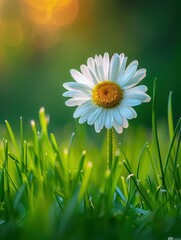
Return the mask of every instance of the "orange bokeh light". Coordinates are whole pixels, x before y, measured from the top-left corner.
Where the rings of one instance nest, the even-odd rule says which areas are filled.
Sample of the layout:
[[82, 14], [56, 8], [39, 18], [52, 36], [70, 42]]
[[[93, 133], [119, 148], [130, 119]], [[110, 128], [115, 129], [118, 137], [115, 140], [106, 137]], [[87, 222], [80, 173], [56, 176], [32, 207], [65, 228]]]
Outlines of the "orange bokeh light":
[[69, 4], [72, 0], [57, 0], [56, 6], [64, 6]]
[[51, 9], [56, 5], [57, 1], [58, 0], [25, 0], [27, 1], [34, 7], [40, 10], [47, 10]]
[[[69, 24], [74, 21], [78, 13], [78, 5], [77, 0], [71, 0], [67, 1], [62, 1], [62, 6], [60, 3], [61, 1], [59, 1], [57, 5], [53, 8], [52, 12], [51, 23], [60, 26], [64, 26]], [[64, 2], [64, 5], [63, 3]]]
[[34, 7], [26, 0], [21, 0], [21, 13], [24, 18], [28, 21], [34, 23], [41, 24], [45, 24], [51, 17], [52, 11], [51, 9], [43, 10], [38, 9]]
[[[18, 46], [23, 40], [23, 38], [29, 38], [29, 32], [31, 35], [31, 39], [35, 45], [39, 48], [48, 48], [53, 46], [57, 44], [60, 40], [60, 36], [61, 28], [73, 22], [77, 16], [78, 12], [78, 4], [77, 0], [18, 0], [22, 18], [21, 20], [6, 19], [0, 20], [0, 42], [2, 46]], [[23, 18], [31, 24], [24, 25]], [[19, 21], [25, 26], [23, 30]], [[0, 11], [1, 9], [1, 4], [4, 0], [0, 0]]]
[[0, 35], [0, 41], [3, 45], [10, 46], [14, 47], [19, 45], [23, 40], [23, 36], [24, 37], [22, 28], [20, 24], [17, 20], [9, 19], [5, 19], [0, 22], [0, 30], [1, 28]]

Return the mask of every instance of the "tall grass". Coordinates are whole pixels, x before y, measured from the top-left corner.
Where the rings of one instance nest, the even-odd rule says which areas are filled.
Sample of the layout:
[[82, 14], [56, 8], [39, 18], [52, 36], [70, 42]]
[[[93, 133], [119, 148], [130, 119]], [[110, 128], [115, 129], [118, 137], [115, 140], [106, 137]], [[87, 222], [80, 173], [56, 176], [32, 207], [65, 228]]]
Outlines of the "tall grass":
[[[156, 112], [156, 80], [154, 86], [152, 116], [152, 136], [147, 139], [145, 138], [146, 128], [130, 129], [124, 136], [125, 142], [116, 145], [111, 171], [106, 166], [106, 147], [104, 143], [101, 149], [87, 137], [85, 143], [87, 150], [80, 151], [74, 132], [70, 137], [69, 143], [63, 148], [66, 136], [60, 136], [57, 140], [54, 134], [48, 132], [49, 119], [42, 107], [39, 112], [39, 124], [31, 120], [31, 125], [33, 136], [30, 140], [25, 140], [24, 133], [23, 119], [20, 117], [20, 135], [16, 138], [8, 121], [4, 121], [7, 132], [6, 137], [1, 140], [0, 149], [0, 239], [122, 239], [166, 239], [170, 236], [177, 237], [181, 236], [180, 224], [181, 220], [181, 166], [180, 135], [181, 119], [174, 127], [172, 116], [171, 92], [168, 101], [168, 127], [160, 132], [157, 125]], [[167, 131], [170, 139], [158, 140]], [[119, 142], [119, 136], [116, 141]]]

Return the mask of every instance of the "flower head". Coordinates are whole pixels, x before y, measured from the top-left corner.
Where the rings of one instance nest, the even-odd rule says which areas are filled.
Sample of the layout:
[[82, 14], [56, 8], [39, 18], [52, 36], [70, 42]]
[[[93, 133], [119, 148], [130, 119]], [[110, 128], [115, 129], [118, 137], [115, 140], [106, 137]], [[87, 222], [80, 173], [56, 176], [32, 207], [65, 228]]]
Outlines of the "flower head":
[[80, 72], [73, 69], [70, 72], [75, 81], [73, 82], [64, 83], [63, 86], [68, 90], [62, 95], [71, 98], [65, 102], [67, 106], [78, 106], [74, 113], [74, 119], [79, 117], [79, 123], [87, 122], [90, 125], [94, 124], [96, 132], [100, 132], [104, 127], [108, 129], [113, 128], [119, 133], [123, 132], [123, 128], [128, 128], [128, 119], [136, 118], [137, 116], [136, 112], [132, 107], [139, 105], [143, 102], [150, 102], [150, 97], [146, 94], [147, 88], [145, 85], [136, 86], [146, 75], [146, 69], [141, 69], [137, 70], [138, 65], [138, 61], [133, 61], [126, 67], [127, 58], [122, 54], [114, 54], [110, 60], [109, 53], [105, 53], [104, 56], [99, 55], [94, 58], [88, 58], [87, 65], [81, 65]]

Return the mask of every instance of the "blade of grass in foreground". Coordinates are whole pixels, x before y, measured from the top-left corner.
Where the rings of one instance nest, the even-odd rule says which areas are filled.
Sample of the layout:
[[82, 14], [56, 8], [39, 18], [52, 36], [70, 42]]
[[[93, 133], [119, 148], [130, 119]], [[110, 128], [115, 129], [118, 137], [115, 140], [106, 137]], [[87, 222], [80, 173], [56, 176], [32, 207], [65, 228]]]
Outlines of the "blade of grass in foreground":
[[64, 169], [62, 161], [62, 157], [60, 155], [59, 149], [56, 138], [55, 137], [53, 133], [51, 133], [50, 136], [50, 138], [52, 146], [53, 149], [56, 154], [56, 158], [60, 166], [61, 171], [62, 171], [63, 173]]
[[84, 195], [84, 202], [85, 210], [93, 210], [94, 208], [94, 207], [91, 196], [89, 194], [88, 188], [88, 184], [90, 180], [91, 173], [93, 165], [92, 162], [87, 162], [87, 163], [84, 169], [80, 174], [81, 182], [81, 184], [78, 197], [78, 200], [79, 202]]
[[152, 168], [155, 178], [157, 182], [157, 185], [159, 185], [159, 182], [160, 180], [156, 171], [156, 167], [153, 161], [153, 159], [151, 155], [149, 147], [150, 147], [148, 144], [146, 150], [147, 150], [148, 156], [150, 160]]
[[20, 137], [21, 149], [21, 153], [22, 157], [24, 153], [24, 140], [23, 127], [23, 119], [24, 118], [20, 117]]
[[4, 201], [6, 205], [7, 209], [6, 214], [7, 214], [6, 216], [8, 220], [9, 218], [10, 220], [12, 211], [11, 206], [12, 208], [11, 204], [10, 187], [9, 182], [10, 184], [8, 174], [8, 142], [5, 138], [4, 140], [4, 155], [5, 159], [4, 166], [4, 199], [5, 199]]
[[169, 149], [168, 148], [168, 152], [166, 158], [164, 169], [164, 174], [166, 174], [166, 171], [168, 164], [169, 159], [173, 148], [176, 137], [179, 130], [180, 130], [181, 118], [180, 118], [176, 126], [175, 131], [172, 138]]
[[19, 150], [17, 142], [12, 129], [8, 121], [6, 119], [5, 121], [6, 127], [11, 140], [13, 145], [15, 148], [18, 155], [19, 160], [20, 158], [20, 150]]
[[174, 131], [173, 119], [172, 108], [172, 92], [169, 93], [168, 104], [168, 123], [169, 133], [170, 141], [173, 139]]
[[161, 174], [162, 184], [163, 182], [163, 188], [167, 189], [166, 188], [164, 172], [164, 168], [163, 167], [161, 155], [159, 143], [157, 129], [156, 112], [156, 89], [157, 79], [154, 80], [153, 89], [153, 95], [152, 112], [152, 125], [153, 135], [155, 146], [155, 147], [157, 154], [159, 162]]
[[153, 202], [152, 200], [148, 194], [144, 187], [138, 179], [136, 178], [131, 169], [130, 166], [129, 162], [125, 154], [122, 149], [121, 150], [123, 153], [125, 157], [125, 160], [123, 160], [123, 163], [126, 169], [132, 178], [133, 181], [138, 190], [138, 191], [140, 194], [140, 195], [144, 200], [147, 205], [150, 209], [151, 210], [155, 209], [154, 208], [153, 206]]
[[[168, 177], [166, 177], [167, 183], [167, 187], [171, 189], [168, 190], [171, 191], [173, 190], [173, 185], [171, 179], [174, 179], [177, 186], [176, 180], [176, 176], [174, 175], [176, 166], [177, 166], [177, 152], [179, 144], [181, 120], [181, 117], [178, 121], [174, 130], [174, 126], [173, 123], [172, 104], [172, 92], [170, 92], [168, 102], [168, 125], [170, 140], [170, 145], [168, 149], [165, 161], [164, 170], [164, 175]], [[167, 173], [169, 168], [170, 168], [171, 178], [170, 177]], [[177, 143], [178, 141], [178, 145]], [[177, 148], [176, 146], [177, 144]]]
[[143, 154], [147, 148], [148, 144], [148, 142], [146, 142], [144, 146], [143, 147], [143, 148], [139, 157], [137, 169], [137, 174], [136, 175], [139, 180], [139, 174], [141, 162], [143, 155]]

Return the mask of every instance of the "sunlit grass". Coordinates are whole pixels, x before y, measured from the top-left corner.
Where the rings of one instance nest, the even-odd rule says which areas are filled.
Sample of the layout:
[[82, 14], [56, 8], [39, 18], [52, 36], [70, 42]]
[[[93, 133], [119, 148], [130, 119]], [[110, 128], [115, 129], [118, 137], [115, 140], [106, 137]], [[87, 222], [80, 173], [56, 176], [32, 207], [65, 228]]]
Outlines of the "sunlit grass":
[[24, 133], [23, 119], [20, 117], [20, 136], [15, 136], [9, 122], [5, 121], [7, 132], [0, 145], [0, 239], [133, 239], [166, 239], [170, 236], [181, 237], [180, 223], [181, 219], [181, 185], [180, 130], [180, 118], [175, 127], [173, 123], [172, 114], [171, 93], [168, 102], [168, 125], [163, 125], [159, 129], [156, 117], [156, 81], [154, 87], [152, 117], [152, 132], [144, 127], [130, 127], [123, 136], [116, 135], [115, 150], [112, 172], [106, 169], [106, 136], [101, 143], [91, 138], [86, 130], [80, 133], [78, 129], [70, 136], [65, 135], [59, 136], [49, 133], [48, 128], [49, 119], [45, 113], [44, 107], [39, 110], [39, 124], [31, 120], [32, 136], [29, 140], [25, 140]]

